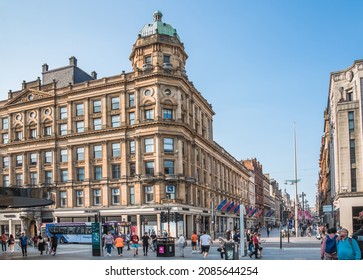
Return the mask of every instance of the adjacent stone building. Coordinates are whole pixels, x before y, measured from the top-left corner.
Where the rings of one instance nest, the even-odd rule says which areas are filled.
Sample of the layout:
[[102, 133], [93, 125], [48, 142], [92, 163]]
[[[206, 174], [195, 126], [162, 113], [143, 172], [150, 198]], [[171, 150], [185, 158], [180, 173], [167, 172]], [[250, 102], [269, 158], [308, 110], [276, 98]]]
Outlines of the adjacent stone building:
[[322, 139], [322, 145], [320, 159], [320, 176], [318, 186], [318, 208], [322, 216], [322, 209], [324, 205], [334, 205], [335, 215], [331, 216], [330, 221], [338, 225], [345, 227], [351, 232], [356, 230], [362, 225], [362, 217], [358, 216], [363, 210], [363, 154], [362, 123], [363, 109], [362, 105], [363, 87], [363, 60], [358, 60], [350, 67], [344, 70], [331, 73], [327, 107], [324, 114], [324, 135]]

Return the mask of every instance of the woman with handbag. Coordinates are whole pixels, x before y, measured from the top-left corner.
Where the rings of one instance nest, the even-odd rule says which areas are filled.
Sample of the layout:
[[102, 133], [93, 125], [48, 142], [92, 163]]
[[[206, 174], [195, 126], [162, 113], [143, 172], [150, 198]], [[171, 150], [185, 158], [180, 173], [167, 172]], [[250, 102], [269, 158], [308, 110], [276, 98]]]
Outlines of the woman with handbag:
[[15, 243], [15, 239], [11, 233], [10, 236], [8, 240], [8, 244], [10, 252], [13, 253], [14, 251]]

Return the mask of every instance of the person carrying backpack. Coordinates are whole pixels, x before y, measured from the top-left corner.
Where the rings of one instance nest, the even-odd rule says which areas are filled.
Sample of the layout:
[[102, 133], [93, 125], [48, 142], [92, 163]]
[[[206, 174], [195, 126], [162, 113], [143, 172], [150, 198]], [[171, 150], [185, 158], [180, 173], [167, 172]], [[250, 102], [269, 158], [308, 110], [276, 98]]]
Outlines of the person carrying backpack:
[[336, 260], [338, 259], [337, 250], [337, 240], [339, 240], [339, 236], [337, 234], [337, 230], [334, 228], [330, 228], [332, 229], [328, 229], [327, 233], [328, 233], [325, 237], [322, 242], [321, 249], [321, 259], [324, 260]]
[[361, 252], [358, 243], [355, 239], [349, 238], [348, 235], [349, 233], [347, 229], [343, 228], [339, 231], [340, 240], [338, 240], [337, 244], [338, 260], [360, 260], [361, 258]]

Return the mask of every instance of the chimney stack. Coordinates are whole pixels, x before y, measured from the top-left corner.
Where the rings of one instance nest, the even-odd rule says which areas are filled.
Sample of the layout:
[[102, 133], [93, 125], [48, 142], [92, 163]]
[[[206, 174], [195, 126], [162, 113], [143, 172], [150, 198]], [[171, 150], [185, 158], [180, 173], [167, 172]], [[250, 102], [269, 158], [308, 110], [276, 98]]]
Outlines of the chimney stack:
[[73, 56], [69, 58], [69, 65], [72, 66], [77, 66], [77, 59]]

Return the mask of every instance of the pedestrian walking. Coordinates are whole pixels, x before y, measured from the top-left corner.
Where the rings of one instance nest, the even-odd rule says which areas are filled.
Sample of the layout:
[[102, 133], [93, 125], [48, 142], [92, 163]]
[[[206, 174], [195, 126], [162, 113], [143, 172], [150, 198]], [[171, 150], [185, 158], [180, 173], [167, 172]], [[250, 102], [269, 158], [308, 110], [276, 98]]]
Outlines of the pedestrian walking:
[[221, 237], [219, 237], [219, 242], [220, 244], [218, 249], [216, 250], [221, 253], [220, 254], [221, 259], [224, 259], [225, 255], [225, 246], [226, 240]]
[[150, 247], [152, 251], [156, 251], [157, 249], [157, 236], [155, 232], [156, 231], [152, 231], [151, 236], [150, 234], [151, 242], [151, 247]]
[[37, 248], [38, 244], [38, 237], [39, 236], [35, 235], [32, 240], [33, 240], [34, 248]]
[[23, 256], [27, 256], [27, 249], [28, 243], [28, 239], [24, 232], [22, 232], [21, 235], [20, 239], [19, 244], [20, 245], [22, 250], [22, 254]]
[[58, 239], [56, 235], [54, 233], [53, 236], [51, 238], [51, 250], [50, 254], [52, 251], [53, 255], [54, 256], [55, 256], [57, 251], [58, 241]]
[[107, 253], [107, 256], [111, 256], [111, 250], [114, 244], [114, 238], [110, 231], [109, 231], [105, 237], [104, 240], [105, 245]]
[[38, 237], [38, 250], [39, 250], [41, 255], [43, 255], [43, 253], [45, 250], [45, 240], [42, 236], [41, 233]]
[[8, 240], [9, 251], [12, 253], [14, 252], [15, 244], [15, 239], [11, 233]]
[[51, 247], [51, 241], [49, 237], [47, 235], [45, 238], [45, 252], [47, 255], [50, 251]]
[[124, 240], [121, 234], [119, 234], [119, 235], [115, 240], [115, 245], [117, 249], [118, 253], [118, 256], [122, 256], [123, 252], [124, 242]]
[[126, 239], [126, 243], [128, 248], [127, 249], [127, 250], [131, 250], [130, 249], [131, 236], [130, 232], [127, 232]]
[[150, 237], [146, 231], [142, 237], [143, 252], [144, 256], [147, 256], [148, 252], [149, 242], [150, 241]]
[[3, 232], [1, 236], [1, 238], [2, 252], [5, 253], [6, 251], [6, 244], [8, 239], [5, 233]]
[[201, 236], [200, 237], [200, 241], [202, 250], [203, 258], [206, 259], [208, 255], [211, 243], [212, 245], [213, 243], [210, 235], [205, 232], [207, 231], [203, 231], [203, 235]]
[[197, 248], [198, 236], [195, 231], [194, 231], [192, 235], [191, 236], [192, 253], [193, 254], [197, 253]]
[[258, 232], [254, 232], [252, 239], [252, 243], [253, 249], [254, 251], [251, 253], [249, 253], [250, 258], [252, 258], [253, 255], [255, 255], [255, 259], [259, 259], [258, 254], [259, 247], [259, 243], [258, 236], [257, 237]]
[[182, 233], [181, 234], [180, 232], [179, 237], [178, 241], [177, 241], [180, 254], [179, 257], [183, 257], [184, 259], [184, 250], [186, 246], [186, 240]]
[[347, 229], [343, 228], [339, 231], [340, 240], [337, 241], [337, 248], [338, 260], [360, 260], [361, 258], [361, 252], [358, 244], [356, 240], [347, 236], [349, 233]]
[[332, 228], [327, 230], [327, 234], [323, 239], [321, 246], [321, 259], [324, 260], [336, 260], [338, 259], [337, 252], [337, 241], [340, 237], [337, 235], [337, 231], [336, 228]]
[[131, 236], [131, 240], [132, 244], [131, 247], [133, 248], [134, 258], [137, 254], [138, 256], [138, 249], [139, 243], [138, 245], [139, 239], [139, 237], [134, 231]]

